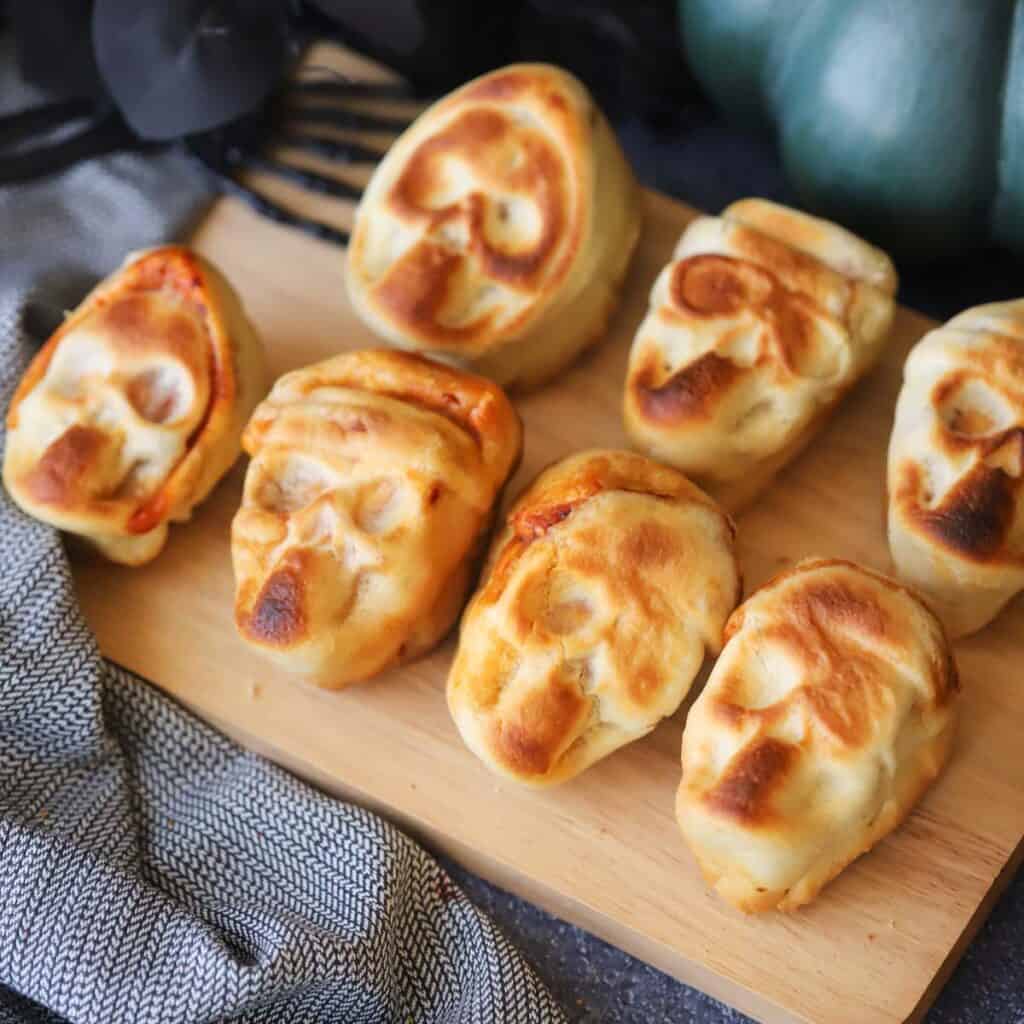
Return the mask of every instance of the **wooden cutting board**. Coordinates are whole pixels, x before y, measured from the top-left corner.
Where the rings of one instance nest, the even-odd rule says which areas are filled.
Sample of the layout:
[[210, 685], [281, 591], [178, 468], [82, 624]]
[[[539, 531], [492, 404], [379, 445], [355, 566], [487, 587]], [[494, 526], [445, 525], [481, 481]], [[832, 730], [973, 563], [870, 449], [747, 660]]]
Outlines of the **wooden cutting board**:
[[[332, 792], [372, 808], [485, 877], [568, 919], [682, 980], [766, 1021], [892, 1022], [921, 1017], [1024, 853], [1024, 661], [1020, 658], [1024, 611], [1020, 601], [987, 630], [956, 648], [964, 685], [962, 725], [950, 768], [904, 826], [827, 888], [816, 904], [796, 914], [747, 919], [709, 895], [673, 821], [673, 800], [685, 707], [651, 734], [553, 792], [528, 792], [496, 779], [464, 748], [448, 716], [443, 689], [453, 643], [421, 662], [340, 693], [326, 693], [286, 677], [242, 644], [233, 631], [229, 525], [239, 501], [244, 459], [151, 566], [132, 570], [76, 555], [74, 571], [82, 606], [106, 656], [147, 678], [236, 739]], [[901, 309], [884, 363], [852, 393], [813, 445], [739, 521], [740, 554], [748, 590], [808, 554], [844, 556], [884, 570], [890, 567], [882, 529], [885, 450], [904, 356], [931, 323]], [[275, 374], [375, 340], [347, 305], [341, 250], [271, 223], [228, 198], [214, 204], [194, 235], [194, 245], [220, 265], [237, 287], [264, 336]], [[545, 464], [580, 447], [625, 445], [618, 409], [630, 341], [646, 307], [649, 288], [693, 210], [648, 192], [645, 227], [621, 306], [604, 341], [557, 384], [517, 402], [526, 424], [525, 456], [513, 494]], [[343, 224], [351, 212], [345, 203], [267, 185], [309, 212]]]

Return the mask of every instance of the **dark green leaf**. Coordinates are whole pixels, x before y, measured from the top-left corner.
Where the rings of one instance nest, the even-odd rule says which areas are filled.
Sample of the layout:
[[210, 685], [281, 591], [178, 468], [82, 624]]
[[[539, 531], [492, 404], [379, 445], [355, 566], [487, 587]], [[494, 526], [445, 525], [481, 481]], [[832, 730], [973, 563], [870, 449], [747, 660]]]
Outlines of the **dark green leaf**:
[[131, 127], [143, 138], [155, 140], [171, 139], [216, 127], [252, 110], [266, 98], [283, 73], [288, 47], [287, 7], [284, 0], [97, 0], [92, 21], [98, 66], [109, 90]]

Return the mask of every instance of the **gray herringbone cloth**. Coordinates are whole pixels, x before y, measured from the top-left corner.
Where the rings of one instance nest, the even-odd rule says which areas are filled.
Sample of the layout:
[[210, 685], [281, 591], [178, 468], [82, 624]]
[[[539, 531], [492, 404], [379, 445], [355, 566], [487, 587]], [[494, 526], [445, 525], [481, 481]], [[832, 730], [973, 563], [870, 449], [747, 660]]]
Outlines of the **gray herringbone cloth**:
[[[103, 1024], [159, 1022], [487, 1022], [562, 1021], [561, 1013], [521, 958], [422, 850], [383, 820], [360, 809], [328, 799], [198, 722], [143, 681], [103, 660], [76, 607], [63, 547], [55, 531], [24, 516], [0, 490], [0, 1023], [65, 1020]], [[34, 348], [97, 278], [111, 271], [127, 252], [171, 236], [197, 211], [204, 194], [181, 158], [118, 156], [86, 164], [49, 181], [0, 191], [0, 403], [5, 413], [11, 392]]]

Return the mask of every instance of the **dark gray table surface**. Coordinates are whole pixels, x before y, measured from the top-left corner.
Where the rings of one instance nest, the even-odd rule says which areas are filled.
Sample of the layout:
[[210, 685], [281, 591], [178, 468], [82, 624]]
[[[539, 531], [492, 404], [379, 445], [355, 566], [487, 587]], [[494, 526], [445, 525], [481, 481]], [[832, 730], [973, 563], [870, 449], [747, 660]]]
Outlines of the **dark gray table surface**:
[[[618, 1024], [671, 1024], [741, 1022], [749, 1018], [678, 982], [625, 953], [454, 866], [448, 865], [473, 900], [490, 914], [525, 953], [576, 1022]], [[694, 108], [662, 136], [638, 122], [624, 121], [616, 127], [642, 182], [712, 213], [738, 198], [753, 195], [794, 202], [770, 144], [733, 130], [707, 109]], [[930, 1024], [1024, 1024], [1024, 875], [1022, 871], [997, 905], [925, 1019]], [[900, 302], [941, 320], [970, 305], [1024, 295], [1024, 268], [1010, 255], [993, 250], [945, 267], [901, 268]], [[770, 950], [765, 955], [785, 955], [783, 950]]]

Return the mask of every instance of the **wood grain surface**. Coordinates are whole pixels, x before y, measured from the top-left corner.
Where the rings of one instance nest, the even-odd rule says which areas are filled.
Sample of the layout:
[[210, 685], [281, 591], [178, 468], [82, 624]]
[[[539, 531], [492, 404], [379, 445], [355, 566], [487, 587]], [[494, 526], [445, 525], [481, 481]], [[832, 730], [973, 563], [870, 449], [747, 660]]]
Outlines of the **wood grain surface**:
[[[463, 747], [448, 716], [443, 690], [452, 642], [421, 662], [340, 693], [322, 692], [282, 674], [239, 641], [233, 628], [229, 525], [239, 501], [244, 459], [187, 525], [175, 527], [166, 552], [144, 569], [118, 568], [89, 555], [75, 555], [74, 570], [81, 604], [106, 656], [145, 677], [238, 740], [327, 789], [366, 805], [492, 880], [761, 1020], [849, 1024], [917, 1018], [929, 1003], [1024, 851], [1024, 684], [1020, 642], [1024, 613], [1019, 601], [991, 627], [956, 648], [964, 686], [961, 727], [950, 768], [905, 825], [831, 884], [813, 906], [795, 914], [746, 919], [709, 894], [674, 824], [673, 804], [685, 707], [650, 734], [559, 789], [534, 793], [497, 780]], [[836, 555], [888, 570], [883, 524], [884, 459], [903, 358], [930, 322], [901, 309], [882, 365], [851, 394], [822, 434], [739, 521], [740, 552], [747, 591], [805, 555]], [[259, 218], [233, 199], [216, 202], [195, 232], [194, 245], [218, 263], [235, 284], [264, 336], [275, 374], [375, 340], [347, 306], [341, 250]], [[512, 494], [549, 461], [586, 446], [626, 444], [618, 411], [630, 339], [646, 308], [649, 288], [693, 210], [648, 192], [644, 232], [621, 306], [604, 341], [555, 385], [517, 402], [526, 424], [525, 457]], [[345, 223], [349, 205], [279, 187], [276, 194], [328, 220]], [[343, 173], [357, 181], [367, 169]]]

